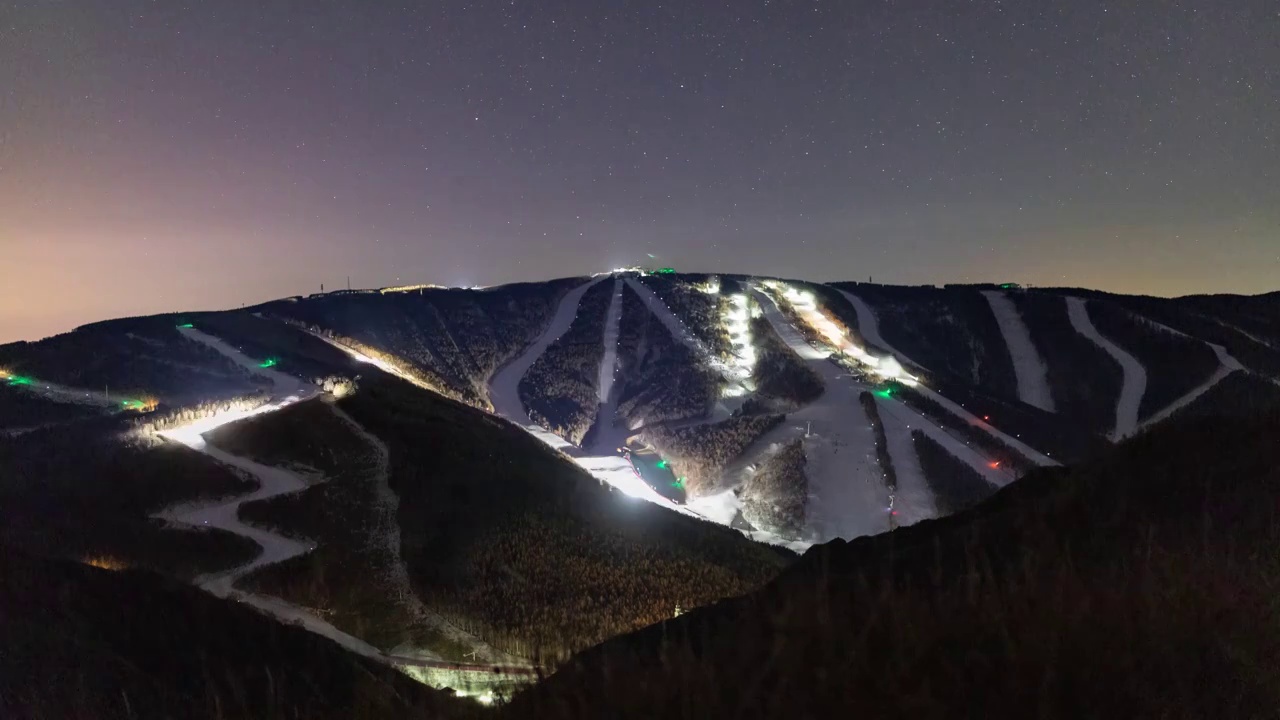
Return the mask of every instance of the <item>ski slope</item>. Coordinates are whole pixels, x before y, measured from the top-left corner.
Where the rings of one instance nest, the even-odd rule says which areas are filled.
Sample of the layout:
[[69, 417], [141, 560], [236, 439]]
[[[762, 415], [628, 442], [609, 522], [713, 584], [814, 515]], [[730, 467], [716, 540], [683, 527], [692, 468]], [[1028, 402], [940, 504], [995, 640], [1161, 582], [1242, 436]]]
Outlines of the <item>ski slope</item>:
[[[243, 592], [235, 589], [235, 582], [258, 568], [311, 552], [316, 547], [313, 542], [292, 539], [271, 531], [246, 524], [239, 519], [239, 509], [243, 504], [303, 490], [307, 485], [301, 478], [285, 469], [265, 465], [209, 445], [202, 435], [227, 423], [278, 410], [293, 403], [313, 398], [320, 393], [317, 387], [274, 369], [266, 368], [220, 339], [191, 328], [181, 328], [185, 335], [214, 349], [253, 374], [267, 379], [272, 383], [271, 400], [261, 407], [248, 411], [228, 411], [158, 433], [162, 437], [183, 444], [224, 464], [242, 470], [259, 483], [256, 490], [230, 499], [168, 508], [154, 516], [169, 522], [200, 528], [217, 528], [251, 539], [262, 549], [250, 562], [227, 571], [197, 578], [198, 586], [214, 595], [243, 602], [281, 621], [299, 625], [365, 657], [396, 666], [432, 667], [488, 673], [531, 674], [534, 670], [526, 665], [515, 664], [502, 667], [453, 663], [433, 658], [399, 656], [385, 653], [364, 641], [340, 630], [304, 609], [277, 597]], [[387, 504], [394, 533], [388, 528], [383, 540], [390, 547], [393, 543], [398, 557], [399, 541], [393, 503], [399, 503], [387, 485], [382, 497]], [[385, 446], [356, 425], [360, 433], [379, 448], [385, 464]], [[335, 409], [341, 418], [354, 425], [354, 420]], [[492, 657], [505, 661], [508, 657], [494, 653]]]
[[579, 305], [586, 292], [609, 276], [602, 276], [587, 282], [568, 292], [561, 301], [551, 322], [543, 334], [521, 353], [498, 370], [490, 380], [489, 397], [495, 413], [525, 428], [536, 427], [519, 397], [518, 387], [520, 382], [532, 366], [552, 344], [568, 331], [577, 315]]
[[[779, 435], [799, 433], [803, 437], [810, 494], [806, 522], [815, 544], [841, 537], [846, 540], [890, 531], [889, 499], [890, 493], [876, 455], [875, 433], [858, 396], [867, 388], [820, 353], [815, 353], [801, 335], [785, 318], [772, 298], [756, 291], [755, 296], [770, 324], [791, 350], [822, 378], [826, 390], [817, 400], [788, 415]], [[786, 441], [787, 437], [776, 437], [771, 442]]]
[[1047, 366], [1037, 349], [1025, 324], [1015, 305], [1002, 291], [988, 290], [982, 292], [994, 314], [1012, 359], [1017, 383], [1018, 397], [1023, 402], [1049, 412], [1055, 412], [1055, 406], [1047, 378]]
[[722, 361], [684, 324], [654, 291], [633, 277], [627, 277], [626, 282], [637, 294], [646, 306], [672, 334], [678, 340], [691, 350], [699, 360], [719, 373], [731, 384], [739, 384], [750, 377], [750, 371], [737, 367], [733, 367]]
[[609, 307], [603, 339], [604, 353], [598, 376], [597, 393], [599, 403], [603, 405], [609, 402], [617, 372], [617, 354], [620, 331], [620, 327], [622, 304], [622, 291], [623, 287], [621, 279], [615, 277], [614, 284], [614, 290]]
[[1118, 441], [1137, 432], [1140, 405], [1147, 383], [1146, 370], [1136, 358], [1101, 334], [1091, 322], [1085, 298], [1066, 297], [1069, 320], [1075, 330], [1101, 348], [1120, 364], [1123, 373], [1121, 392], [1116, 405], [1115, 424], [1109, 436], [1112, 441]]
[[854, 306], [858, 324], [858, 331], [866, 342], [876, 346], [894, 355], [900, 363], [906, 363], [925, 370], [923, 365], [913, 360], [899, 351], [887, 342], [880, 333], [878, 317], [868, 304], [858, 296], [839, 288], [834, 288]]
[[621, 278], [614, 278], [614, 291], [608, 312], [604, 334], [604, 353], [599, 371], [597, 385], [598, 409], [595, 423], [588, 435], [592, 453], [608, 453], [625, 442], [628, 431], [626, 425], [618, 423], [617, 410], [618, 396], [613, 390], [618, 371], [618, 348], [622, 307], [623, 284]]
[[[875, 400], [886, 435], [887, 447], [897, 479], [894, 508], [897, 513], [896, 522], [897, 526], [906, 526], [938, 516], [935, 498], [924, 473], [910, 430], [922, 427], [927, 421], [911, 422], [898, 401], [877, 396]], [[992, 470], [984, 464], [986, 471]]]
[[1178, 411], [1192, 403], [1231, 373], [1244, 369], [1243, 365], [1235, 358], [1221, 345], [1210, 343], [1206, 343], [1215, 353], [1219, 362], [1219, 366], [1207, 380], [1143, 422], [1138, 426], [1138, 430], [1142, 430], [1152, 426], [1168, 418]]
[[[1030, 461], [1039, 466], [1057, 466], [1062, 464], [977, 417], [958, 404], [921, 383], [914, 389], [926, 397], [938, 403], [952, 414], [969, 424], [978, 428], [1013, 448]], [[878, 346], [894, 355], [900, 362], [904, 361], [919, 368], [924, 367], [910, 359], [884, 340], [879, 331], [878, 319], [872, 309], [859, 297], [841, 289], [835, 288], [854, 306], [858, 319], [859, 331], [867, 342]]]

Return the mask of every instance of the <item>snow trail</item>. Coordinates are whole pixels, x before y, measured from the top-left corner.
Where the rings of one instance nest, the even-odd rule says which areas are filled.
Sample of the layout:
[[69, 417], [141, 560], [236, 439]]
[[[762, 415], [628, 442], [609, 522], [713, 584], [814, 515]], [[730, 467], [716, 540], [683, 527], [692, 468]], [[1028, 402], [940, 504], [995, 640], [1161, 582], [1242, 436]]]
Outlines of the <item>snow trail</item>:
[[[406, 566], [401, 555], [401, 532], [398, 520], [399, 498], [389, 484], [389, 450], [382, 440], [367, 430], [337, 405], [330, 403], [328, 407], [376, 452], [377, 466], [373, 482], [382, 512], [377, 521], [376, 534], [380, 536], [382, 545], [393, 561], [391, 575], [388, 579], [399, 597], [406, 599], [413, 615], [432, 626], [455, 641], [471, 647], [480, 662], [525, 665], [525, 660], [496, 649], [477, 637], [457, 628], [424, 605], [413, 590]], [[438, 654], [416, 647], [399, 647], [393, 653], [412, 653], [409, 657], [424, 660], [444, 660]]]
[[854, 306], [858, 324], [858, 331], [866, 342], [874, 345], [894, 355], [900, 363], [906, 363], [925, 370], [923, 365], [913, 360], [892, 346], [884, 339], [879, 330], [878, 317], [868, 304], [860, 297], [842, 289], [834, 288]]
[[608, 453], [623, 443], [630, 432], [624, 423], [620, 423], [617, 414], [618, 394], [613, 391], [618, 371], [618, 348], [622, 307], [623, 282], [619, 277], [614, 279], [614, 291], [607, 317], [603, 339], [604, 353], [598, 375], [598, 405], [595, 422], [588, 434], [590, 449], [595, 453]]
[[567, 293], [560, 303], [550, 324], [540, 337], [520, 354], [498, 370], [491, 379], [489, 390], [490, 400], [495, 413], [525, 428], [536, 427], [519, 397], [518, 387], [520, 382], [532, 366], [552, 344], [568, 331], [576, 317], [581, 300], [587, 291], [609, 276], [602, 276], [588, 281]]
[[207, 346], [223, 355], [234, 363], [245, 369], [251, 374], [266, 378], [272, 383], [274, 396], [298, 395], [307, 392], [308, 387], [313, 396], [316, 391], [315, 387], [295, 377], [269, 367], [262, 367], [261, 362], [248, 357], [239, 350], [219, 338], [194, 328], [182, 327], [177, 330], [186, 337]]
[[1002, 291], [988, 290], [982, 292], [994, 314], [1012, 359], [1016, 376], [1019, 400], [1049, 412], [1056, 411], [1047, 377], [1047, 366], [1038, 351], [1024, 322], [1015, 305]]
[[182, 328], [180, 332], [211, 347], [251, 372], [272, 381], [272, 401], [254, 410], [228, 412], [158, 433], [162, 437], [181, 443], [222, 463], [244, 470], [258, 481], [259, 487], [252, 492], [230, 499], [195, 505], [178, 505], [160, 512], [154, 517], [199, 528], [215, 527], [252, 539], [262, 550], [252, 561], [227, 571], [197, 578], [195, 584], [214, 595], [243, 602], [278, 620], [299, 625], [311, 632], [325, 637], [362, 656], [395, 666], [412, 666], [523, 674], [533, 672], [527, 664], [500, 668], [462, 663], [452, 663], [431, 658], [409, 657], [386, 654], [362, 640], [342, 631], [304, 609], [280, 598], [240, 591], [233, 586], [237, 580], [258, 568], [305, 554], [315, 549], [314, 542], [296, 540], [240, 522], [238, 509], [246, 503], [300, 491], [308, 485], [294, 473], [234, 455], [207, 443], [202, 435], [230, 422], [273, 411], [319, 394], [318, 388], [286, 374], [260, 365], [220, 339], [190, 328]]
[[849, 374], [810, 347], [800, 334], [785, 318], [772, 298], [756, 291], [755, 296], [768, 322], [793, 352], [802, 357], [807, 365], [821, 376], [826, 390], [817, 400], [789, 414], [784, 425], [765, 435], [771, 443], [785, 440], [787, 435], [797, 433], [803, 436], [810, 492], [807, 523], [813, 542], [822, 543], [838, 537], [848, 539], [890, 531], [889, 491], [876, 454], [875, 434], [859, 398], [860, 393], [869, 388], [852, 380]]
[[1206, 343], [1214, 352], [1218, 358], [1219, 366], [1207, 380], [1140, 424], [1137, 430], [1142, 430], [1152, 426], [1168, 418], [1181, 409], [1192, 403], [1231, 373], [1244, 369], [1243, 365], [1235, 358], [1221, 345], [1210, 343]]
[[712, 357], [710, 350], [683, 324], [652, 289], [632, 277], [627, 277], [626, 282], [636, 293], [650, 310], [668, 329], [675, 338], [679, 340], [695, 353], [699, 358], [705, 361], [710, 361]]
[[207, 455], [222, 464], [240, 469], [258, 481], [260, 487], [253, 492], [225, 501], [177, 510], [167, 510], [158, 515], [163, 519], [196, 527], [214, 527], [254, 540], [263, 551], [252, 561], [228, 571], [199, 579], [197, 584], [219, 597], [228, 597], [238, 579], [262, 566], [277, 563], [309, 552], [315, 548], [315, 543], [296, 540], [243, 523], [238, 516], [239, 509], [244, 504], [300, 491], [308, 485], [294, 473], [278, 468], [266, 466], [232, 454], [203, 442], [194, 443], [185, 435], [174, 436], [161, 431], [160, 436], [172, 439]]
[[597, 393], [599, 404], [604, 405], [609, 402], [617, 370], [617, 351], [619, 342], [623, 284], [620, 278], [614, 278], [614, 293], [611, 299], [603, 338], [604, 354], [599, 372]]
[[1100, 333], [1092, 323], [1085, 299], [1078, 297], [1066, 297], [1069, 318], [1075, 330], [1105, 351], [1121, 365], [1123, 375], [1121, 392], [1116, 405], [1115, 424], [1109, 436], [1112, 441], [1118, 441], [1137, 432], [1139, 409], [1148, 382], [1145, 367], [1133, 356]]
[[[1040, 466], [1057, 466], [1062, 464], [977, 417], [958, 404], [921, 383], [913, 389], [941, 405], [958, 418], [1000, 440], [1014, 449], [1033, 463]], [[896, 356], [900, 362], [905, 362], [920, 368], [924, 367], [885, 342], [879, 331], [878, 320], [873, 310], [859, 297], [841, 289], [835, 288], [854, 306], [858, 319], [859, 331], [867, 342], [877, 345]]]
[[910, 423], [904, 421], [894, 406], [900, 404], [895, 400], [877, 397], [876, 401], [886, 435], [887, 447], [897, 479], [894, 507], [897, 513], [897, 525], [904, 526], [939, 516], [935, 499], [926, 478], [914, 445]]

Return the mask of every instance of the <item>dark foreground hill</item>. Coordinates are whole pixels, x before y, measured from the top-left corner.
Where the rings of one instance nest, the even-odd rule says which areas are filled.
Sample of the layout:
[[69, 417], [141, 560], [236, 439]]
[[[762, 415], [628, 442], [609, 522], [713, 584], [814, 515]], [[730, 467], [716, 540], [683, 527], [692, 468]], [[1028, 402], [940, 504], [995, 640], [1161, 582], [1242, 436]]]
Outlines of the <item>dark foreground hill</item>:
[[585, 653], [507, 708], [508, 717], [610, 718], [1043, 717], [1257, 718], [1280, 715], [1280, 500], [1280, 413], [1256, 419], [1188, 419], [1142, 435], [1092, 464], [1071, 470], [1038, 471], [970, 511], [884, 535], [815, 547], [775, 582], [750, 595], [716, 604], [606, 643]]
[[7, 550], [0, 552], [0, 718], [191, 718], [406, 718], [465, 717], [472, 704], [422, 686], [397, 671], [349, 653], [331, 641], [297, 627], [280, 624], [247, 607], [141, 570], [114, 572], [72, 563], [38, 560]]

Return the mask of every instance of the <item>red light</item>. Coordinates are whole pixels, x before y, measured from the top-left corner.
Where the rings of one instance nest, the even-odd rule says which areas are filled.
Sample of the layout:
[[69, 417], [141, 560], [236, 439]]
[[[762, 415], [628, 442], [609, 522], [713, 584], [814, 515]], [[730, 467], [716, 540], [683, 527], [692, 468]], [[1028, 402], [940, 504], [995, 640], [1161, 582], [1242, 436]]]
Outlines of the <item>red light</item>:
[[984, 415], [983, 417], [984, 421], [989, 421], [990, 419], [991, 418], [987, 415]]
[[1000, 464], [998, 461], [996, 462], [992, 462], [989, 464], [991, 468], [997, 468]]

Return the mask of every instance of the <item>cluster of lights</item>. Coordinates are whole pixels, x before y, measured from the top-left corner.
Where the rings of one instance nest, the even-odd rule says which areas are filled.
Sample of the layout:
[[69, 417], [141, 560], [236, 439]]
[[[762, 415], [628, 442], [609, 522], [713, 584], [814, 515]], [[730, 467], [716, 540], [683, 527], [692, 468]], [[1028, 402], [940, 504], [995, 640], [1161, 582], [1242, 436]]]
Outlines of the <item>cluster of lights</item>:
[[736, 369], [745, 377], [749, 377], [753, 371], [756, 361], [756, 353], [750, 332], [750, 312], [746, 295], [742, 294], [736, 294], [729, 297], [730, 308], [723, 316], [726, 329], [729, 334], [735, 357], [731, 364]]
[[[898, 361], [891, 355], [880, 357], [873, 356], [852, 342], [844, 331], [818, 308], [813, 293], [806, 291], [799, 291], [792, 287], [786, 287], [782, 291], [782, 296], [803, 321], [815, 330], [832, 346], [840, 352], [865, 366], [873, 373], [885, 379], [898, 381], [908, 386], [917, 385], [917, 378], [907, 373]], [[775, 290], [785, 287], [776, 281], [766, 281], [766, 285]]]

